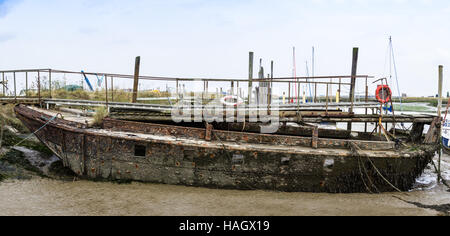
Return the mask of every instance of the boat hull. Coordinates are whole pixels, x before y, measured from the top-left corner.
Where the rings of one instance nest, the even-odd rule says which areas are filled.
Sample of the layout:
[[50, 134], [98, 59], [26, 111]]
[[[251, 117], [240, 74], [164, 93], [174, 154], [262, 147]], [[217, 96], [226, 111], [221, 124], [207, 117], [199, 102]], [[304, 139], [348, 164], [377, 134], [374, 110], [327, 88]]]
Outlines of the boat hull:
[[[127, 180], [178, 185], [234, 189], [261, 189], [294, 192], [319, 192], [346, 193], [376, 191], [382, 192], [393, 191], [391, 184], [404, 191], [410, 190], [419, 176], [432, 159], [436, 150], [436, 145], [422, 146], [414, 151], [405, 152], [384, 150], [373, 151], [361, 150], [352, 150], [348, 148], [315, 148], [289, 145], [277, 145], [262, 143], [231, 142], [230, 140], [217, 140], [207, 141], [202, 137], [198, 138], [173, 136], [168, 126], [160, 126], [158, 134], [145, 134], [145, 129], [140, 133], [114, 130], [115, 126], [108, 129], [88, 129], [82, 125], [57, 118], [49, 122], [51, 116], [18, 105], [15, 109], [18, 118], [32, 131], [44, 127], [35, 134], [40, 140], [61, 159], [63, 163], [81, 177], [90, 179], [115, 180]], [[130, 126], [144, 127], [145, 125], [130, 121]], [[248, 134], [247, 139], [257, 135]], [[200, 129], [192, 129], [193, 134]], [[186, 128], [188, 134], [190, 129]]]

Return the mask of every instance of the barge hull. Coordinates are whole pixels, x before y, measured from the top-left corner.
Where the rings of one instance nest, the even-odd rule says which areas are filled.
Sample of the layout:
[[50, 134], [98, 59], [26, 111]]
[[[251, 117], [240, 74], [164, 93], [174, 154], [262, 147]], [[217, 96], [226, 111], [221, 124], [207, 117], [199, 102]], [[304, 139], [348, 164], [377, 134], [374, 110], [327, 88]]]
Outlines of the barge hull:
[[[206, 141], [198, 138], [128, 132], [131, 130], [97, 129], [86, 128], [81, 124], [57, 118], [51, 121], [50, 116], [23, 106], [17, 106], [15, 109], [17, 117], [32, 131], [44, 127], [35, 135], [62, 160], [64, 164], [81, 177], [90, 179], [113, 180], [127, 180], [167, 184], [234, 189], [261, 189], [294, 192], [317, 192], [348, 193], [374, 191], [385, 192], [394, 190], [385, 179], [404, 192], [410, 190], [419, 176], [432, 159], [436, 150], [435, 145], [420, 146], [417, 150], [405, 153], [389, 150], [370, 151], [364, 150], [359, 151], [348, 148], [335, 148], [331, 143], [330, 148], [315, 148], [289, 145], [284, 146], [259, 143], [232, 142], [228, 140], [218, 140]], [[168, 126], [161, 126], [161, 133], [167, 132]], [[248, 134], [256, 137], [259, 134]], [[192, 129], [193, 133], [200, 129]], [[228, 131], [221, 131], [222, 135]]]

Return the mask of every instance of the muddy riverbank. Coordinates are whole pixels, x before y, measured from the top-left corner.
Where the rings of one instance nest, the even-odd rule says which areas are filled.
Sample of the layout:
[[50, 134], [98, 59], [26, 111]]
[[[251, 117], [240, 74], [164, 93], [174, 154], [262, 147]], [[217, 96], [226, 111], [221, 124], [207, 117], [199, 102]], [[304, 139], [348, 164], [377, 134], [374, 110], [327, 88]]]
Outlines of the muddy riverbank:
[[332, 194], [290, 193], [263, 191], [249, 191], [223, 190], [178, 186], [151, 184], [134, 183], [122, 185], [111, 183], [104, 183], [85, 181], [70, 182], [36, 178], [31, 180], [21, 181], [17, 180], [0, 183], [0, 215], [142, 215], [165, 216], [170, 215], [183, 216], [187, 215], [192, 216], [204, 215], [219, 216], [286, 216], [309, 215], [388, 215], [399, 216], [406, 215], [421, 216], [448, 215], [445, 205], [449, 203], [449, 194], [441, 186], [428, 190], [413, 191], [407, 194], [397, 193], [369, 194]]
[[[0, 215], [148, 215], [165, 216], [170, 215], [183, 216], [187, 215], [192, 216], [206, 215], [217, 216], [276, 216], [327, 215], [350, 216], [354, 215], [425, 216], [441, 216], [450, 214], [450, 194], [445, 186], [436, 184], [436, 175], [430, 165], [425, 172], [417, 181], [416, 188], [408, 193], [356, 194], [291, 193], [264, 191], [247, 191], [214, 189], [154, 184], [137, 183], [121, 184], [106, 182], [95, 182], [65, 178], [55, 179], [32, 174], [27, 178], [9, 178], [0, 183]], [[450, 157], [445, 155], [442, 163], [444, 179], [450, 180]]]
[[[433, 216], [450, 214], [450, 194], [445, 186], [436, 183], [436, 175], [432, 166], [428, 166], [423, 175], [418, 179], [414, 190], [407, 193], [353, 194], [297, 193], [262, 191], [248, 191], [213, 189], [155, 184], [136, 183], [122, 184], [107, 182], [95, 182], [75, 179], [72, 172], [64, 168], [60, 160], [54, 156], [34, 138], [29, 139], [20, 147], [10, 148], [27, 136], [8, 130], [3, 143], [10, 147], [0, 149], [0, 215], [137, 215], [214, 216], [260, 216], [345, 215], [382, 215]], [[450, 156], [444, 154], [442, 165], [442, 176], [450, 183]]]

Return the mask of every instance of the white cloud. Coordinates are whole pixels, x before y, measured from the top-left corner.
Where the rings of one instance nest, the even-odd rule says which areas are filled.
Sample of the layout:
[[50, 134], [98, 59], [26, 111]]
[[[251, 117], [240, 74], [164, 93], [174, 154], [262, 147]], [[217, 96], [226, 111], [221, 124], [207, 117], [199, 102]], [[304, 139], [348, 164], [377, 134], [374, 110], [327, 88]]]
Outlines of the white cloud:
[[[448, 55], [449, 49], [450, 7], [448, 1], [406, 0], [393, 2], [385, 0], [371, 1], [354, 0], [262, 1], [210, 1], [200, 0], [152, 1], [134, 0], [126, 1], [66, 1], [46, 0], [38, 1], [24, 0], [0, 21], [0, 35], [15, 35], [12, 39], [0, 42], [2, 68], [9, 69], [29, 67], [48, 67], [75, 70], [105, 71], [132, 74], [134, 57], [138, 55], [142, 56], [142, 74], [153, 75], [199, 77], [232, 77], [245, 78], [247, 74], [248, 51], [255, 51], [257, 58], [263, 58], [266, 67], [270, 60], [275, 60], [275, 71], [277, 76], [290, 76], [292, 68], [292, 46], [296, 46], [299, 74], [305, 74], [305, 61], [311, 59], [311, 46], [316, 46], [316, 72], [323, 75], [350, 74], [351, 47], [360, 46], [359, 73], [380, 76], [385, 74], [385, 58], [389, 35], [393, 36], [402, 88], [409, 94], [418, 95], [433, 94], [437, 86], [434, 82], [435, 71], [438, 63], [450, 66]], [[424, 78], [428, 78], [430, 82], [422, 83]]]

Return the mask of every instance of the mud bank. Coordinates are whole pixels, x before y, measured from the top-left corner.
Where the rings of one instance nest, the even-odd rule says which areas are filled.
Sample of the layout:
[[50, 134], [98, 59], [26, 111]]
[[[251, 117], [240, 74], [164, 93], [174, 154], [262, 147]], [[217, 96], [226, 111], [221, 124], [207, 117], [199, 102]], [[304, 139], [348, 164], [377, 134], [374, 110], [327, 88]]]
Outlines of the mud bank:
[[74, 177], [73, 172], [63, 166], [62, 162], [49, 150], [36, 139], [33, 137], [21, 143], [21, 146], [11, 147], [25, 139], [29, 135], [17, 133], [12, 132], [10, 127], [6, 129], [5, 128], [2, 143], [2, 147], [0, 150], [0, 181], [5, 181], [6, 179], [29, 180], [35, 177], [42, 177], [60, 179], [69, 179]]

